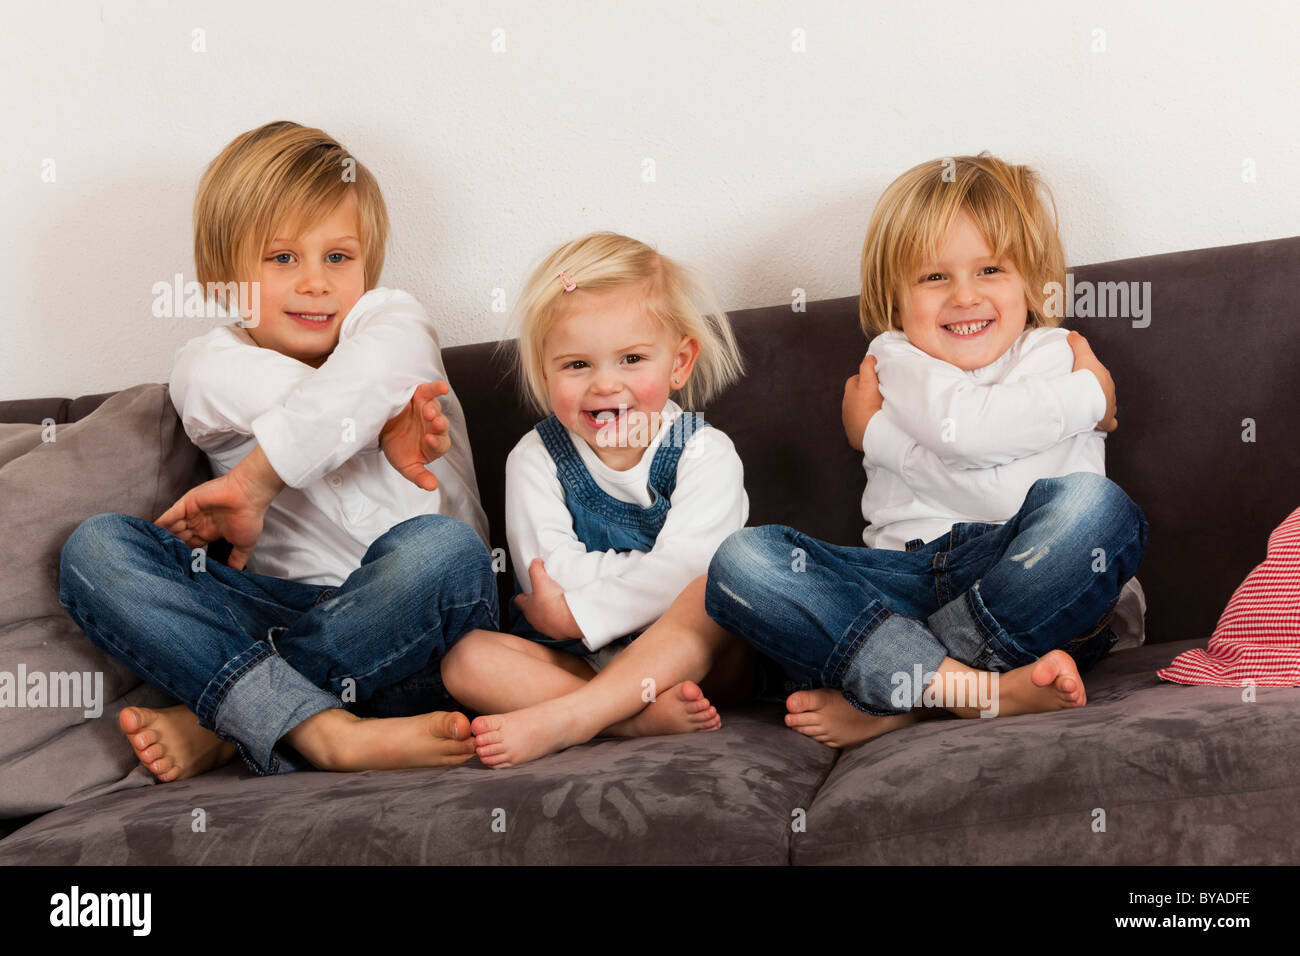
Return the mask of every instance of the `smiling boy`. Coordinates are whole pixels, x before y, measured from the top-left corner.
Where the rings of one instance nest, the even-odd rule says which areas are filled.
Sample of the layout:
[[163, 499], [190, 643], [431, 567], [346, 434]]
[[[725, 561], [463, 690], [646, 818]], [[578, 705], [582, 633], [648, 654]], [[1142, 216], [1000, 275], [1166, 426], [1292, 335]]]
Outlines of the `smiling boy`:
[[[206, 170], [195, 202], [195, 260], [200, 284], [256, 283], [259, 307], [255, 322], [225, 324], [187, 342], [174, 357], [169, 392], [189, 438], [207, 453], [215, 478], [192, 489], [153, 522], [131, 515], [101, 514], [83, 521], [62, 549], [60, 601], [92, 642], [182, 703], [169, 709], [125, 708], [118, 721], [141, 762], [163, 782], [193, 776], [239, 753], [253, 773], [272, 774], [309, 766], [342, 771], [461, 763], [474, 754], [467, 717], [447, 710], [438, 668], [446, 649], [471, 630], [497, 626], [496, 588], [462, 412], [446, 380], [433, 322], [412, 296], [379, 286], [389, 220], [372, 175], [324, 132], [281, 121], [247, 132], [228, 145]], [[200, 556], [199, 549], [220, 537], [232, 545], [227, 563]]]

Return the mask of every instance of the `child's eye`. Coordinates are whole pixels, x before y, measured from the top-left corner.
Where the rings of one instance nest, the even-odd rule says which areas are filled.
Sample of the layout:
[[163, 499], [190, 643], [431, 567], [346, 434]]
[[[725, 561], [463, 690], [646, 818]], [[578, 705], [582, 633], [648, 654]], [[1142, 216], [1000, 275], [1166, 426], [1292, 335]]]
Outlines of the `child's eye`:
[[292, 259], [292, 253], [283, 252], [274, 255], [270, 257], [271, 261], [274, 261], [280, 264], [288, 264], [288, 259]]
[[933, 280], [941, 280], [945, 278], [944, 274], [935, 272], [926, 275], [922, 278], [922, 282], [927, 282]]
[[996, 266], [991, 266], [981, 269], [981, 273], [1001, 272], [1003, 271], [1000, 267]]
[[[327, 256], [333, 264], [339, 264], [350, 257], [342, 253], [332, 253]], [[337, 259], [333, 257], [338, 257]]]
[[564, 368], [571, 369], [577, 369], [582, 367], [586, 367], [587, 363], [582, 360], [575, 360], [565, 364]]
[[636, 364], [644, 359], [644, 356], [637, 354], [631, 354], [624, 357], [624, 361], [630, 364]]

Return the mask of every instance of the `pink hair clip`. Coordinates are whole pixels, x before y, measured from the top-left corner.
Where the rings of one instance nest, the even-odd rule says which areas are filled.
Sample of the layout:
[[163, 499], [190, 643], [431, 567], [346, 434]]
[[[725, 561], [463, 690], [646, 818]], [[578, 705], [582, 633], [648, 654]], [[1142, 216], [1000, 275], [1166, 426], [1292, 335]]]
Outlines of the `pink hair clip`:
[[576, 283], [568, 274], [567, 272], [562, 272], [557, 275], [557, 277], [561, 282], [565, 292], [572, 292], [577, 288]]

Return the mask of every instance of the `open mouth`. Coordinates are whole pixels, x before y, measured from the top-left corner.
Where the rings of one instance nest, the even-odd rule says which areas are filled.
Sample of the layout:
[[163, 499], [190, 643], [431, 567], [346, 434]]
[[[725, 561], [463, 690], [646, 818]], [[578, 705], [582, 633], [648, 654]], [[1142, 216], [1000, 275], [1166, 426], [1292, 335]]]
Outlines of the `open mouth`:
[[628, 409], [625, 405], [614, 408], [583, 410], [582, 415], [587, 424], [597, 430], [616, 424], [625, 417]]
[[959, 337], [970, 337], [977, 336], [993, 324], [993, 319], [979, 321], [955, 323], [944, 325], [943, 328], [949, 333]]
[[293, 312], [284, 313], [289, 316], [299, 323], [305, 326], [318, 328], [327, 325], [334, 317], [335, 313]]

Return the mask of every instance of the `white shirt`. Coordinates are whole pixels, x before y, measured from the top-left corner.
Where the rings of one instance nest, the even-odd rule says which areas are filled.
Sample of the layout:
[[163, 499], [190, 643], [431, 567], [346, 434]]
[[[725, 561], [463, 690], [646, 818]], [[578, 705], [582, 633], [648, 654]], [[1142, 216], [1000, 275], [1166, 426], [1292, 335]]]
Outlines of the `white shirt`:
[[1065, 328], [1038, 328], [1025, 331], [999, 359], [983, 368], [969, 372], [931, 356], [910, 343], [902, 332], [885, 332], [873, 338], [867, 353], [875, 356], [884, 408], [872, 417], [863, 435], [864, 465], [868, 480], [861, 507], [867, 523], [863, 538], [867, 546], [902, 550], [910, 539], [933, 540], [959, 522], [1005, 523], [1019, 511], [1034, 480], [1084, 471], [1104, 475], [1104, 433], [1094, 429], [1106, 411], [1106, 398], [1095, 375], [1085, 370], [1071, 372], [1074, 360]]
[[[506, 526], [511, 558], [522, 591], [532, 593], [528, 569], [534, 558], [543, 558], [547, 573], [560, 585], [587, 647], [594, 652], [616, 638], [639, 630], [656, 621], [692, 580], [705, 573], [715, 551], [727, 536], [744, 526], [748, 516], [748, 501], [743, 482], [743, 466], [730, 439], [716, 427], [697, 430], [686, 442], [678, 464], [677, 481], [666, 520], [650, 552], [589, 552], [576, 534], [554, 461], [535, 429], [524, 436], [510, 453], [506, 467]], [[670, 400], [663, 410], [660, 429], [635, 466], [622, 472], [603, 464], [585, 440], [570, 433], [571, 440], [596, 484], [614, 498], [646, 508], [653, 503], [648, 479], [655, 454], [682, 409]]]
[[431, 493], [419, 488], [391, 467], [377, 442], [382, 425], [406, 406], [419, 383], [446, 379], [434, 324], [416, 299], [401, 290], [378, 288], [363, 294], [342, 322], [338, 345], [318, 370], [270, 348], [261, 348], [237, 321], [186, 342], [176, 353], [169, 383], [170, 395], [190, 439], [208, 455], [215, 477], [227, 473], [259, 444], [286, 487], [270, 504], [261, 535], [246, 570], [315, 585], [337, 586], [356, 569], [370, 544], [397, 523], [422, 514], [444, 514], [467, 523], [487, 543], [487, 520], [480, 503], [463, 411], [453, 391], [439, 400], [450, 427], [450, 452], [427, 467], [438, 479], [439, 488]]

